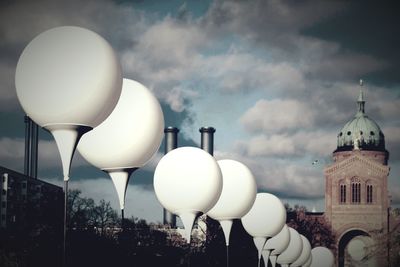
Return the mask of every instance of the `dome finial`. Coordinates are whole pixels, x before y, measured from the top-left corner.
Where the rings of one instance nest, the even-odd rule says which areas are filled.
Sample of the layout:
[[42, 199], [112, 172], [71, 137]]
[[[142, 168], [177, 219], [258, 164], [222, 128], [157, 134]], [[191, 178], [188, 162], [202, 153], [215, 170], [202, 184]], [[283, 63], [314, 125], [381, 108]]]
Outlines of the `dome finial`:
[[362, 89], [361, 89], [364, 83], [362, 79], [361, 78], [359, 83], [360, 85], [360, 91], [359, 96], [357, 102], [358, 106], [358, 110], [357, 115], [361, 115], [365, 113], [365, 102]]

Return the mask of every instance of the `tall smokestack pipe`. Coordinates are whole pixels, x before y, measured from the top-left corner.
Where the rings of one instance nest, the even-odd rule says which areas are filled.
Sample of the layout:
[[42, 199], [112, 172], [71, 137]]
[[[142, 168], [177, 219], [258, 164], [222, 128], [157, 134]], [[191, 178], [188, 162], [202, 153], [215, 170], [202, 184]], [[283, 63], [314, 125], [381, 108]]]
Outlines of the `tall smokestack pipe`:
[[213, 155], [214, 149], [214, 138], [215, 128], [211, 127], [203, 127], [199, 129], [199, 130], [201, 134], [201, 148], [210, 154]]
[[38, 125], [34, 122], [26, 115], [24, 116], [25, 128], [25, 147], [24, 170], [24, 174], [31, 177], [37, 178], [37, 174], [38, 142]]
[[30, 145], [31, 137], [30, 139], [31, 133], [31, 129], [30, 118], [26, 115], [24, 116], [25, 130], [25, 144], [24, 163], [24, 174], [28, 176], [30, 175], [30, 162], [31, 164], [30, 155]]
[[[201, 134], [201, 149], [202, 149], [212, 155], [213, 155], [214, 149], [214, 138], [215, 128], [211, 127], [201, 127], [199, 130]], [[219, 223], [209, 217], [206, 217], [206, 250], [211, 249], [213, 248], [209, 245], [214, 239], [217, 235], [219, 226]]]
[[[179, 132], [179, 129], [175, 127], [168, 127], [164, 129], [165, 137], [165, 154], [178, 147], [178, 140], [177, 136]], [[164, 208], [163, 211], [163, 224], [169, 224], [172, 228], [176, 228], [176, 215], [175, 215], [168, 211]]]
[[31, 140], [30, 144], [31, 146], [31, 150], [30, 148], [31, 155], [30, 160], [31, 158], [30, 169], [30, 176], [34, 178], [37, 178], [38, 158], [38, 125], [34, 122], [31, 119], [31, 125], [32, 123], [31, 130]]

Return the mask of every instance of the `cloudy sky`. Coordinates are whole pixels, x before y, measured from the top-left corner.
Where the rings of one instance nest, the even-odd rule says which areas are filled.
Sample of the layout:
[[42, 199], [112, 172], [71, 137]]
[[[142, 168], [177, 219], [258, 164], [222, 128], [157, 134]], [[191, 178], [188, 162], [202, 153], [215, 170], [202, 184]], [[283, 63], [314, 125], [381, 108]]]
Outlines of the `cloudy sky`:
[[[0, 2], [0, 165], [23, 172], [24, 134], [23, 112], [16, 97], [14, 81], [16, 63], [23, 49], [37, 34], [56, 26], [73, 25], [91, 29], [106, 38], [116, 50], [121, 61], [124, 77], [136, 80], [147, 86], [158, 97], [164, 112], [166, 125], [180, 128], [179, 145], [198, 146], [200, 141], [199, 127], [215, 126], [215, 155], [217, 159], [229, 158], [241, 161], [251, 169], [257, 180], [259, 191], [271, 192], [292, 205], [297, 203], [324, 211], [324, 184], [323, 167], [331, 162], [331, 153], [336, 149], [336, 136], [345, 123], [355, 115], [360, 77], [365, 81], [366, 112], [383, 130], [390, 155], [389, 188], [394, 205], [400, 204], [400, 52], [399, 7], [393, 3], [378, 3], [374, 1], [267, 1], [178, 0], [164, 1], [124, 0], [16, 1], [8, 0]], [[127, 194], [126, 214], [156, 222], [162, 220], [162, 210], [155, 197], [152, 184], [152, 173], [163, 152], [163, 145], [160, 151], [147, 166], [133, 175]], [[118, 208], [116, 194], [109, 178], [76, 155], [71, 174], [71, 187], [81, 189], [83, 195], [97, 199], [105, 198]], [[52, 136], [40, 130], [39, 157], [39, 177], [53, 183], [62, 184], [61, 163]], [[319, 164], [311, 165], [316, 158]]]

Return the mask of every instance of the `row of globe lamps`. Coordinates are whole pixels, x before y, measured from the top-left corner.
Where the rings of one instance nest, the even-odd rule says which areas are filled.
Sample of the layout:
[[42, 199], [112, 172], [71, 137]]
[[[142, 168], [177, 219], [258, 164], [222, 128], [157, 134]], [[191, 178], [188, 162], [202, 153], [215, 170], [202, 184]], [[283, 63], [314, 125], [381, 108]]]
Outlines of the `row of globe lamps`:
[[[150, 91], [139, 82], [123, 78], [119, 61], [111, 45], [101, 36], [87, 29], [73, 26], [66, 26], [50, 29], [40, 34], [27, 45], [20, 56], [16, 69], [15, 81], [17, 96], [23, 109], [37, 124], [51, 132], [56, 142], [61, 158], [64, 180], [65, 202], [67, 197], [71, 163], [76, 148], [89, 163], [109, 174], [116, 189], [123, 219], [125, 204], [125, 195], [130, 176], [137, 169], [145, 165], [158, 150], [163, 137], [164, 119], [160, 104]], [[256, 182], [249, 168], [237, 161], [227, 159], [216, 161], [214, 157], [202, 149], [191, 147], [181, 147], [170, 151], [159, 161], [154, 174], [154, 188], [157, 198], [163, 207], [180, 217], [185, 229], [188, 244], [193, 224], [200, 212], [220, 222], [228, 249], [230, 232], [233, 219], [240, 219], [246, 231], [253, 237], [258, 253], [258, 265], [263, 257], [265, 262], [278, 263], [284, 266], [332, 266], [334, 261], [331, 251], [322, 247], [311, 249], [309, 241], [295, 230], [285, 225], [286, 211], [281, 201], [274, 195], [267, 193], [257, 193]], [[65, 265], [66, 211], [64, 208], [64, 236], [63, 261]]]

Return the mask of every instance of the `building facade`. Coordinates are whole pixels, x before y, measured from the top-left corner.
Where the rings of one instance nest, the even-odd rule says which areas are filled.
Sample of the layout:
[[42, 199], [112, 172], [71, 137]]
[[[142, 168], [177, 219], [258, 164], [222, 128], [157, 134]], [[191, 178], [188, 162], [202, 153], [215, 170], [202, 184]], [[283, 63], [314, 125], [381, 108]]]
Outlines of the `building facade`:
[[56, 223], [62, 219], [63, 201], [63, 191], [61, 187], [48, 183], [14, 171], [0, 166], [0, 187], [1, 193], [0, 204], [0, 227], [9, 231], [18, 231], [30, 227]]
[[325, 217], [336, 237], [336, 260], [337, 266], [387, 266], [387, 252], [386, 241], [388, 234], [388, 223], [389, 205], [388, 186], [387, 182], [390, 169], [388, 165], [389, 154], [385, 147], [385, 137], [378, 124], [367, 116], [365, 112], [365, 103], [362, 90], [357, 101], [357, 113], [350, 121], [346, 123], [337, 136], [337, 148], [333, 153], [333, 163], [325, 167], [324, 172], [326, 181], [325, 204]]

